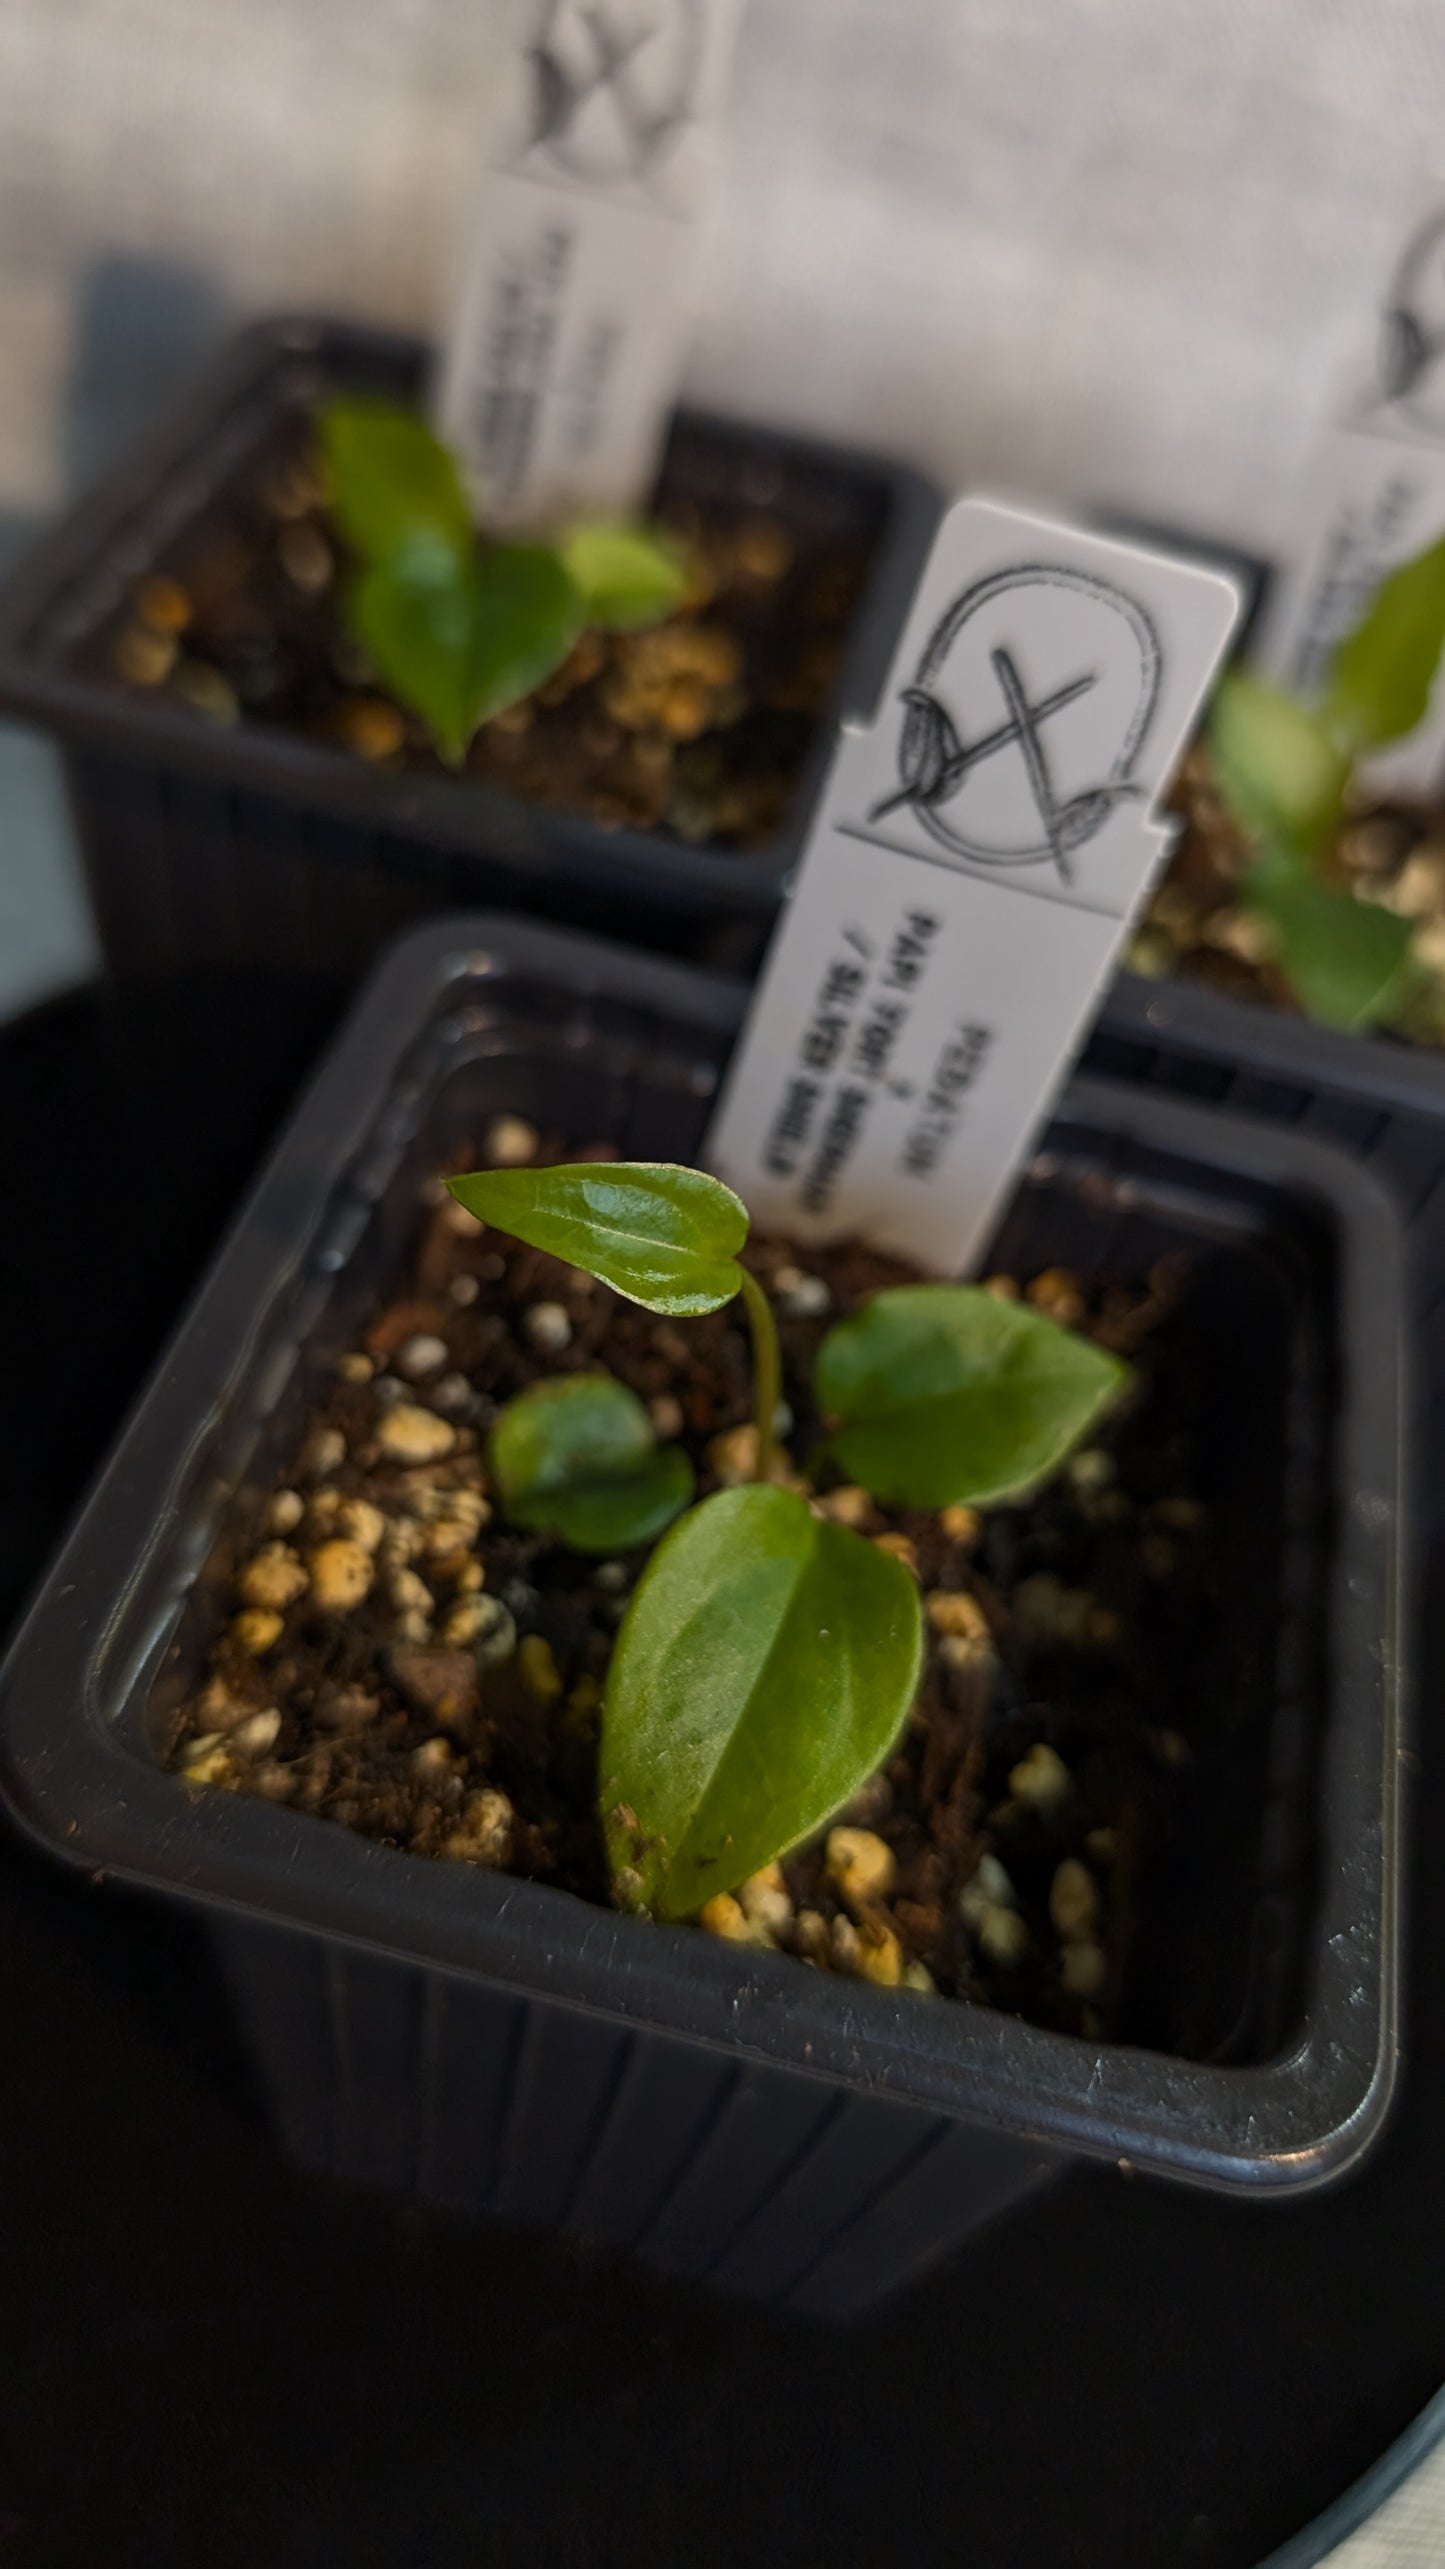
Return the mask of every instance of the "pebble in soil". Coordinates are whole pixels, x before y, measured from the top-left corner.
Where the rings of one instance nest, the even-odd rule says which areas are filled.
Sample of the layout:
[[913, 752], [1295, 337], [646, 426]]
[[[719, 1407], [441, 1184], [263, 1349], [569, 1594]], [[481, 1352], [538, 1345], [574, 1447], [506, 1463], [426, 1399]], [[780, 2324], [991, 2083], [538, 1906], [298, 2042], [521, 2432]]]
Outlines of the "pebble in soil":
[[[497, 1407], [545, 1373], [605, 1367], [648, 1403], [661, 1432], [682, 1438], [705, 1492], [746, 1472], [751, 1431], [749, 1341], [732, 1310], [677, 1325], [641, 1310], [580, 1273], [483, 1227], [431, 1187], [407, 1281], [341, 1361], [284, 1477], [230, 1568], [234, 1611], [174, 1740], [173, 1761], [192, 1783], [258, 1795], [429, 1858], [504, 1869], [605, 1902], [610, 1894], [595, 1801], [598, 1726], [608, 1658], [643, 1557], [588, 1559], [501, 1522], [486, 1491], [483, 1444]], [[1092, 1294], [1060, 1271], [992, 1283], [1072, 1316], [1135, 1363], [1137, 1389], [1100, 1438], [1027, 1506], [885, 1511], [851, 1485], [822, 1488], [822, 1510], [898, 1553], [920, 1580], [928, 1648], [920, 1696], [896, 1751], [828, 1831], [704, 1913], [713, 1933], [784, 1950], [822, 1971], [989, 2004], [1092, 2037], [1129, 2030], [1128, 1986], [1150, 1857], [1187, 1823], [1196, 1758], [1209, 1758], [1217, 1710], [1194, 1676], [1204, 1627], [1221, 1612], [1218, 1547], [1191, 1484], [1186, 1268], [1169, 1261], [1134, 1289]], [[759, 1238], [745, 1253], [776, 1298], [795, 1453], [807, 1452], [815, 1429], [808, 1387], [817, 1346], [833, 1319], [907, 1270], [858, 1244], [797, 1257], [785, 1244]], [[516, 1157], [537, 1140], [510, 1118], [477, 1158]]]
[[[721, 502], [705, 513], [663, 478], [657, 516], [686, 547], [693, 579], [680, 611], [637, 634], [584, 633], [567, 660], [533, 695], [484, 724], [467, 752], [466, 774], [543, 805], [584, 812], [603, 829], [659, 830], [693, 844], [744, 849], [764, 843], [784, 819], [811, 739], [837, 677], [844, 639], [868, 567], [865, 542], [790, 526], [777, 511]], [[348, 565], [328, 518], [325, 474], [303, 420], [283, 422], [247, 481], [178, 542], [164, 569], [141, 576], [97, 647], [99, 668], [129, 691], [164, 693], [209, 725], [278, 724], [383, 769], [445, 773], [422, 722], [388, 697], [340, 612]]]

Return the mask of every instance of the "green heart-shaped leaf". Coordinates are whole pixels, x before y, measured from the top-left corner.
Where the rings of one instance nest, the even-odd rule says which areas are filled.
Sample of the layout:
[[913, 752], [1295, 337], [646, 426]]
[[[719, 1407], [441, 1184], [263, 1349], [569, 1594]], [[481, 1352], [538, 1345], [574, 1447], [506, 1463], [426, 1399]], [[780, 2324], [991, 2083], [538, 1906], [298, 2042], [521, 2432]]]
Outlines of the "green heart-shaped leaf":
[[627, 1298], [660, 1313], [682, 1317], [716, 1309], [740, 1292], [743, 1274], [735, 1259], [748, 1234], [748, 1215], [740, 1200], [718, 1181], [697, 1170], [654, 1163], [582, 1163], [544, 1169], [495, 1169], [448, 1179], [450, 1193], [478, 1218], [599, 1278]]
[[560, 558], [583, 598], [588, 624], [621, 631], [639, 629], [662, 619], [680, 604], [688, 585], [688, 566], [681, 547], [662, 531], [612, 521], [592, 521], [574, 525], [559, 544]]
[[1217, 782], [1235, 817], [1249, 834], [1302, 855], [1324, 847], [1338, 823], [1350, 770], [1349, 760], [1316, 717], [1289, 695], [1241, 671], [1231, 671], [1220, 683], [1210, 713], [1210, 739]]
[[452, 454], [417, 413], [379, 400], [338, 400], [320, 407], [315, 419], [332, 481], [332, 513], [345, 540], [367, 563], [384, 560], [420, 537], [457, 554], [470, 554], [474, 538], [469, 502]]
[[686, 1917], [812, 1833], [845, 1803], [888, 1754], [913, 1702], [922, 1660], [922, 1620], [916, 1585], [900, 1563], [855, 1533], [818, 1519], [795, 1493], [757, 1485], [718, 1493], [686, 1515], [661, 1544], [640, 1580], [617, 1640], [608, 1676], [601, 1742], [602, 1811], [613, 1869], [637, 1872], [646, 1904], [666, 1918]]
[[505, 1405], [489, 1438], [488, 1461], [506, 1514], [521, 1526], [557, 1535], [576, 1550], [610, 1552], [653, 1541], [691, 1499], [695, 1479], [687, 1456], [676, 1446], [658, 1448], [646, 1407], [623, 1385], [605, 1374], [570, 1374], [537, 1383]]
[[1267, 921], [1274, 938], [1275, 958], [1303, 1008], [1320, 1021], [1353, 1032], [1390, 1020], [1408, 992], [1412, 923], [1387, 910], [1321, 884], [1301, 868], [1276, 857], [1255, 865], [1246, 878], [1243, 892], [1250, 908]]
[[561, 664], [582, 630], [583, 610], [579, 593], [554, 554], [544, 547], [516, 545], [490, 547], [475, 568], [471, 678], [476, 725], [532, 692]]
[[827, 1334], [818, 1353], [814, 1385], [823, 1413], [838, 1422], [829, 1442], [844, 1472], [885, 1502], [931, 1508], [962, 1502], [983, 1506], [1021, 1495], [1054, 1471], [1123, 1387], [1128, 1370], [1120, 1361], [1023, 1304], [1006, 1302], [978, 1287], [922, 1284], [883, 1291]]
[[497, 546], [481, 557], [458, 556], [430, 538], [417, 538], [363, 574], [353, 596], [353, 625], [390, 689], [428, 723], [445, 757], [458, 764], [479, 725], [530, 693], [560, 665], [582, 628], [581, 598], [553, 553], [541, 547]]
[[422, 538], [415, 538], [398, 553], [366, 570], [352, 586], [348, 603], [349, 620], [381, 677], [400, 701], [422, 717], [443, 756], [455, 764], [461, 761], [473, 732], [469, 670], [472, 623], [472, 571], [469, 559]]
[[1332, 660], [1322, 708], [1323, 717], [1341, 743], [1357, 755], [1409, 734], [1426, 714], [1445, 642], [1445, 540], [1444, 536], [1386, 576], [1356, 628], [1338, 645]]

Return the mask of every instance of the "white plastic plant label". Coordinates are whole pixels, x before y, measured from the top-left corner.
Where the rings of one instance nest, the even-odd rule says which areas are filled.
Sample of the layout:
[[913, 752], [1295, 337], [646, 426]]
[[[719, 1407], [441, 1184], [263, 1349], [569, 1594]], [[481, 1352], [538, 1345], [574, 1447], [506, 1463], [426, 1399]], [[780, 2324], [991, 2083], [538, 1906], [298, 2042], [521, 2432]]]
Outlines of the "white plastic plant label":
[[[1257, 659], [1262, 671], [1307, 700], [1320, 694], [1334, 646], [1357, 622], [1388, 572], [1445, 533], [1445, 191], [1439, 184], [1415, 212], [1377, 321], [1375, 350], [1352, 381], [1322, 440], [1305, 492], [1299, 541], [1277, 585], [1261, 630]], [[1445, 764], [1445, 686], [1437, 684], [1428, 714], [1409, 739], [1369, 762], [1365, 774], [1379, 791], [1425, 796], [1438, 784]]]
[[691, 280], [701, 218], [706, 206], [740, 0], [520, 0], [501, 39], [487, 163], [469, 231], [469, 251], [437, 389], [437, 425], [467, 466], [489, 524], [546, 525], [569, 515], [629, 513], [646, 497], [685, 361], [691, 318]]
[[1153, 815], [1238, 616], [1237, 589], [1221, 575], [975, 499], [948, 513], [919, 588], [875, 724], [845, 734], [709, 1138], [708, 1157], [761, 1222], [803, 1242], [857, 1232], [943, 1273], [963, 1270], [980, 1249], [1067, 1069], [1173, 830]]

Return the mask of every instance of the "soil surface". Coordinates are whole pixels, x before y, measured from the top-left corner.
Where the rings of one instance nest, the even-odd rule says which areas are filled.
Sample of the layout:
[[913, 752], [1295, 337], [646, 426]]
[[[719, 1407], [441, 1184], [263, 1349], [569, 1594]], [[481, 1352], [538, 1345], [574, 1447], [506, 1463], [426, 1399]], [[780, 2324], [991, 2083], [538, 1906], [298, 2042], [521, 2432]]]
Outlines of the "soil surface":
[[[220, 1567], [228, 1616], [201, 1691], [179, 1719], [172, 1759], [194, 1786], [237, 1790], [310, 1812], [422, 1856], [502, 1868], [606, 1902], [608, 1883], [596, 1806], [598, 1724], [609, 1654], [645, 1553], [600, 1562], [502, 1524], [487, 1495], [485, 1435], [500, 1403], [550, 1372], [605, 1368], [650, 1404], [658, 1436], [684, 1442], [706, 1491], [745, 1476], [751, 1432], [748, 1337], [733, 1309], [681, 1324], [658, 1319], [575, 1271], [478, 1225], [433, 1183], [409, 1279], [341, 1362], [260, 1525]], [[1149, 1277], [1091, 1300], [1068, 1272], [991, 1280], [1131, 1358], [1136, 1380], [1101, 1435], [1031, 1504], [975, 1512], [886, 1510], [820, 1476], [820, 1506], [903, 1555], [923, 1588], [929, 1653], [917, 1705], [894, 1754], [840, 1819], [862, 1838], [822, 1837], [743, 1889], [714, 1928], [791, 1951], [818, 1968], [996, 2005], [1065, 2031], [1138, 2034], [1139, 1929], [1200, 1792], [1217, 1791], [1221, 1727], [1208, 1638], [1227, 1606], [1218, 1542], [1191, 1485], [1201, 1386], [1190, 1354], [1187, 1267], [1169, 1260]], [[807, 1389], [818, 1344], [832, 1321], [909, 1270], [858, 1245], [811, 1253], [804, 1269], [784, 1243], [756, 1239], [745, 1254], [775, 1299], [791, 1410], [783, 1468], [806, 1461], [819, 1430]], [[538, 1137], [504, 1118], [477, 1159], [531, 1157]], [[1188, 2024], [1173, 2022], [1174, 2047], [1191, 2048]]]
[[[1302, 1012], [1285, 979], [1270, 959], [1267, 930], [1240, 899], [1240, 885], [1252, 856], [1249, 842], [1234, 822], [1216, 789], [1207, 744], [1200, 742], [1188, 753], [1170, 802], [1184, 825], [1176, 853], [1126, 956], [1130, 968], [1152, 978], [1177, 974], [1236, 996], [1259, 999], [1296, 1015]], [[1384, 803], [1360, 808], [1340, 834], [1326, 870], [1327, 878], [1365, 903], [1385, 907], [1414, 922], [1413, 953], [1422, 970], [1392, 1034], [1419, 1045], [1445, 1047], [1445, 814]]]
[[[531, 697], [481, 727], [465, 760], [465, 775], [550, 807], [584, 813], [603, 829], [657, 830], [697, 846], [748, 849], [767, 841], [785, 818], [808, 746], [838, 676], [842, 647], [867, 567], [867, 545], [802, 531], [779, 514], [746, 506], [709, 508], [707, 516], [664, 478], [655, 515], [685, 546], [694, 576], [682, 610], [635, 635], [584, 633], [565, 664]], [[214, 507], [160, 566], [132, 584], [126, 612], [99, 644], [100, 667], [129, 691], [162, 693], [216, 728], [250, 722], [283, 727], [384, 769], [447, 775], [423, 724], [387, 695], [343, 619], [342, 596], [350, 565], [328, 516], [325, 471], [304, 421], [279, 431], [244, 486]]]

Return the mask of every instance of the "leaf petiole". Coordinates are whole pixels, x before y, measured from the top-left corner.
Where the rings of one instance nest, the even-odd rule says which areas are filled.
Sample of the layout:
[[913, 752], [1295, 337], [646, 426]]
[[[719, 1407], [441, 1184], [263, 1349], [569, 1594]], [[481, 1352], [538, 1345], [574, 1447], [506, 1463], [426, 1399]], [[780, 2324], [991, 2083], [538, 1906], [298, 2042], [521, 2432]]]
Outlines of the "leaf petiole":
[[768, 1298], [748, 1268], [740, 1265], [741, 1293], [750, 1326], [753, 1358], [757, 1449], [752, 1479], [761, 1484], [768, 1481], [775, 1447], [777, 1415], [782, 1393], [781, 1353], [776, 1324]]

